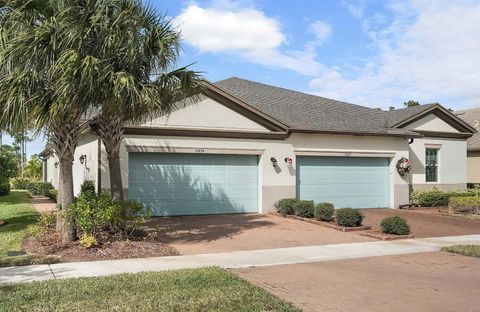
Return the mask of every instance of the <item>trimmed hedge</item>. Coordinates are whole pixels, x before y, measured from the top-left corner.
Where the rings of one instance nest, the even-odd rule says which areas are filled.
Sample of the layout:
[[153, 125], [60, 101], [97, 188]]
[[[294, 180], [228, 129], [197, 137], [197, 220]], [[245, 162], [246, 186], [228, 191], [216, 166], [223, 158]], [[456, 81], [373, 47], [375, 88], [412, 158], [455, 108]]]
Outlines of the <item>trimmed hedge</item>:
[[57, 203], [58, 191], [59, 190], [54, 189], [50, 189], [47, 194], [46, 196], [52, 200], [53, 202]]
[[398, 216], [393, 216], [385, 218], [381, 221], [380, 227], [381, 225], [382, 232], [389, 234], [400, 235], [406, 235], [410, 234], [410, 228], [405, 219], [402, 218]]
[[476, 214], [480, 214], [480, 197], [475, 196], [472, 196], [468, 197], [451, 197], [449, 201], [449, 208], [451, 212], [459, 213]]
[[312, 218], [313, 216], [314, 206], [314, 202], [310, 200], [299, 200], [295, 203], [294, 207], [294, 211], [296, 216], [307, 218]]
[[320, 203], [315, 207], [314, 212], [314, 216], [316, 220], [323, 221], [332, 221], [334, 216], [335, 209], [333, 204], [324, 202], [325, 203]]
[[347, 208], [342, 208], [335, 211], [335, 218], [338, 225], [346, 227], [354, 227], [361, 226], [364, 218], [364, 216], [359, 209]]
[[293, 215], [294, 213], [294, 206], [298, 201], [298, 199], [294, 198], [286, 198], [278, 201], [275, 205], [277, 212], [283, 215], [283, 216], [288, 215]]
[[414, 191], [411, 195], [411, 199], [414, 204], [424, 207], [434, 207], [449, 206], [449, 199], [452, 197], [465, 197], [476, 196], [478, 190], [471, 189], [464, 191], [452, 191], [446, 192], [434, 187], [430, 190]]
[[28, 190], [31, 195], [39, 195], [48, 196], [49, 190], [53, 189], [54, 188], [52, 184], [49, 182], [30, 182], [28, 186]]
[[14, 189], [28, 189], [28, 185], [32, 182], [31, 179], [27, 178], [19, 177], [15, 177], [10, 180], [11, 187]]

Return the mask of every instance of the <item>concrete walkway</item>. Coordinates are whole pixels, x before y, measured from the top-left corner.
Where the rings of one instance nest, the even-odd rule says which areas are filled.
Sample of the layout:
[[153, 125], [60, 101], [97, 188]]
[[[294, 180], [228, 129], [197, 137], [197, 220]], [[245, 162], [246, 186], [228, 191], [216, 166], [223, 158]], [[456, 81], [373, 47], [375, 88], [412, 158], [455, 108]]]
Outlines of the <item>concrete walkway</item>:
[[226, 268], [240, 268], [318, 262], [336, 260], [404, 254], [438, 251], [441, 247], [458, 244], [471, 244], [480, 245], [480, 235], [466, 235], [392, 241], [382, 241], [315, 246], [269, 249], [250, 251], [240, 251], [221, 253], [149, 258], [138, 258], [106, 261], [84, 262], [61, 263], [49, 265], [40, 265], [0, 268], [0, 283], [13, 283], [64, 278], [101, 276], [124, 273], [136, 273], [146, 271], [161, 271], [175, 269], [215, 266]]

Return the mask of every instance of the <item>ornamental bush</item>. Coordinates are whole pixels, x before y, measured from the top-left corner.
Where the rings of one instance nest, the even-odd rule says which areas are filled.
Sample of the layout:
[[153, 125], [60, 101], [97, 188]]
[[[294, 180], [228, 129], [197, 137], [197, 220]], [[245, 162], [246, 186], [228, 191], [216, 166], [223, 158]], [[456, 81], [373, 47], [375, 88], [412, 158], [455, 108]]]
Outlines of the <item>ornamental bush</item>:
[[81, 185], [80, 190], [80, 194], [91, 193], [91, 194], [95, 194], [95, 185], [93, 181], [89, 180], [85, 180]]
[[54, 188], [53, 185], [49, 182], [30, 182], [27, 187], [28, 191], [31, 195], [40, 195], [47, 196], [50, 190]]
[[294, 205], [299, 201], [295, 198], [286, 198], [278, 201], [275, 205], [275, 207], [278, 213], [282, 214], [283, 216], [288, 215], [293, 215], [294, 213]]
[[51, 199], [53, 202], [57, 203], [58, 191], [59, 190], [54, 189], [50, 189], [47, 194], [47, 197]]
[[334, 216], [334, 205], [330, 203], [324, 202], [325, 203], [320, 203], [315, 207], [314, 212], [314, 216], [316, 220], [325, 221], [332, 221]]
[[0, 182], [0, 196], [5, 196], [9, 194], [10, 192], [10, 183], [6, 181], [2, 181], [4, 182]]
[[457, 213], [476, 214], [480, 214], [480, 197], [475, 196], [472, 196], [468, 197], [451, 197], [449, 201], [449, 208], [450, 212]]
[[346, 227], [354, 227], [361, 226], [363, 221], [364, 217], [360, 210], [359, 209], [347, 208], [340, 208], [342, 209], [337, 209], [335, 212], [335, 218], [338, 225]]
[[476, 196], [478, 190], [474, 189], [470, 189], [465, 191], [452, 191], [446, 192], [442, 191], [435, 187], [430, 190], [426, 190], [416, 191], [412, 192], [411, 197], [412, 202], [417, 205], [424, 207], [440, 207], [449, 205], [449, 199], [452, 197], [463, 197]]
[[19, 177], [15, 177], [10, 180], [11, 185], [13, 189], [28, 189], [28, 185], [31, 183], [31, 179], [27, 178]]
[[381, 225], [382, 232], [389, 234], [400, 235], [406, 235], [410, 234], [410, 228], [405, 219], [402, 218], [398, 216], [393, 216], [385, 218], [381, 221], [380, 227]]
[[296, 216], [307, 218], [312, 218], [313, 216], [314, 206], [314, 202], [310, 200], [299, 200], [295, 203], [294, 207], [294, 211]]

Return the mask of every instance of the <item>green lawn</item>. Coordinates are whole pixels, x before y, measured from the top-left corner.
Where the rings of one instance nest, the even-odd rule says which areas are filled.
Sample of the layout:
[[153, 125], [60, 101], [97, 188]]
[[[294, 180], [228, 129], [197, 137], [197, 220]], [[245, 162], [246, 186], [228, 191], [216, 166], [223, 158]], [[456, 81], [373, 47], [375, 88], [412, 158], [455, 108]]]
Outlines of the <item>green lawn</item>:
[[219, 268], [205, 268], [199, 269], [179, 270], [155, 273], [124, 274], [105, 277], [85, 278], [56, 280], [4, 286], [0, 286], [0, 311], [7, 311], [181, 311], [301, 311], [263, 289], [259, 288], [229, 272]]
[[453, 253], [460, 254], [465, 256], [476, 257], [480, 258], [480, 246], [478, 245], [455, 245], [453, 246], [445, 247], [441, 249], [443, 251]]
[[21, 250], [22, 242], [27, 233], [28, 226], [37, 222], [39, 215], [34, 209], [29, 199], [28, 193], [24, 191], [12, 191], [9, 195], [0, 197], [0, 218], [8, 223], [4, 226], [0, 227], [0, 266], [5, 266], [16, 263], [16, 261], [21, 261], [20, 257], [7, 257], [7, 251], [14, 250]]

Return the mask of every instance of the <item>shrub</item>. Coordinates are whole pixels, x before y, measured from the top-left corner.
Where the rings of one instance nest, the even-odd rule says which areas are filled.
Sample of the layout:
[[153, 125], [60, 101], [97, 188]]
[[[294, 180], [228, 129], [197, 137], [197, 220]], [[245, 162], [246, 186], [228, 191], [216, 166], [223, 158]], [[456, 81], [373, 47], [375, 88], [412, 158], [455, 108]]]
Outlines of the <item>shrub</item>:
[[86, 235], [92, 235], [98, 239], [107, 232], [109, 233], [118, 234], [127, 239], [144, 223], [151, 213], [150, 209], [145, 208], [141, 203], [132, 200], [118, 201], [114, 201], [110, 195], [105, 193], [96, 195], [89, 192], [85, 192], [78, 197], [77, 201], [69, 206], [68, 215], [70, 221], [74, 223], [77, 228]]
[[405, 219], [402, 218], [398, 216], [393, 216], [385, 218], [381, 221], [380, 227], [381, 225], [382, 232], [389, 234], [402, 235], [406, 235], [410, 234], [410, 228]]
[[47, 197], [51, 199], [52, 201], [56, 203], [57, 201], [58, 194], [58, 190], [54, 189], [50, 189], [47, 194]]
[[451, 197], [449, 201], [449, 209], [451, 212], [458, 213], [476, 214], [480, 214], [480, 197], [475, 196], [472, 196], [468, 197]]
[[275, 205], [277, 212], [283, 215], [283, 216], [287, 215], [291, 215], [294, 214], [294, 206], [298, 201], [297, 199], [293, 198], [286, 198], [278, 201]]
[[0, 182], [0, 196], [4, 196], [9, 194], [10, 192], [10, 183], [6, 181], [2, 181], [4, 182]]
[[47, 196], [49, 192], [49, 190], [53, 189], [53, 185], [49, 182], [30, 182], [27, 187], [28, 191], [31, 195], [40, 195]]
[[333, 220], [334, 212], [334, 205], [330, 203], [319, 203], [315, 208], [314, 213], [315, 219], [322, 221], [331, 221]]
[[314, 205], [313, 201], [309, 200], [299, 200], [295, 203], [294, 208], [294, 212], [296, 216], [307, 218], [312, 218], [313, 216]]
[[342, 209], [337, 209], [335, 213], [335, 218], [338, 225], [346, 227], [354, 227], [361, 226], [363, 221], [364, 217], [360, 210], [359, 209], [347, 208], [340, 208]]
[[81, 246], [87, 248], [91, 248], [97, 245], [97, 241], [95, 237], [91, 235], [85, 234], [80, 238], [80, 242]]
[[31, 183], [31, 179], [27, 178], [19, 177], [15, 177], [10, 180], [10, 183], [13, 189], [28, 189], [28, 185]]
[[411, 195], [411, 199], [414, 204], [424, 207], [434, 207], [449, 206], [449, 197], [465, 197], [474, 196], [477, 194], [477, 190], [471, 189], [464, 191], [454, 191], [444, 192], [435, 187], [430, 190], [414, 191]]
[[91, 193], [91, 194], [95, 194], [95, 185], [93, 181], [89, 180], [85, 180], [81, 185], [80, 190], [80, 194]]

